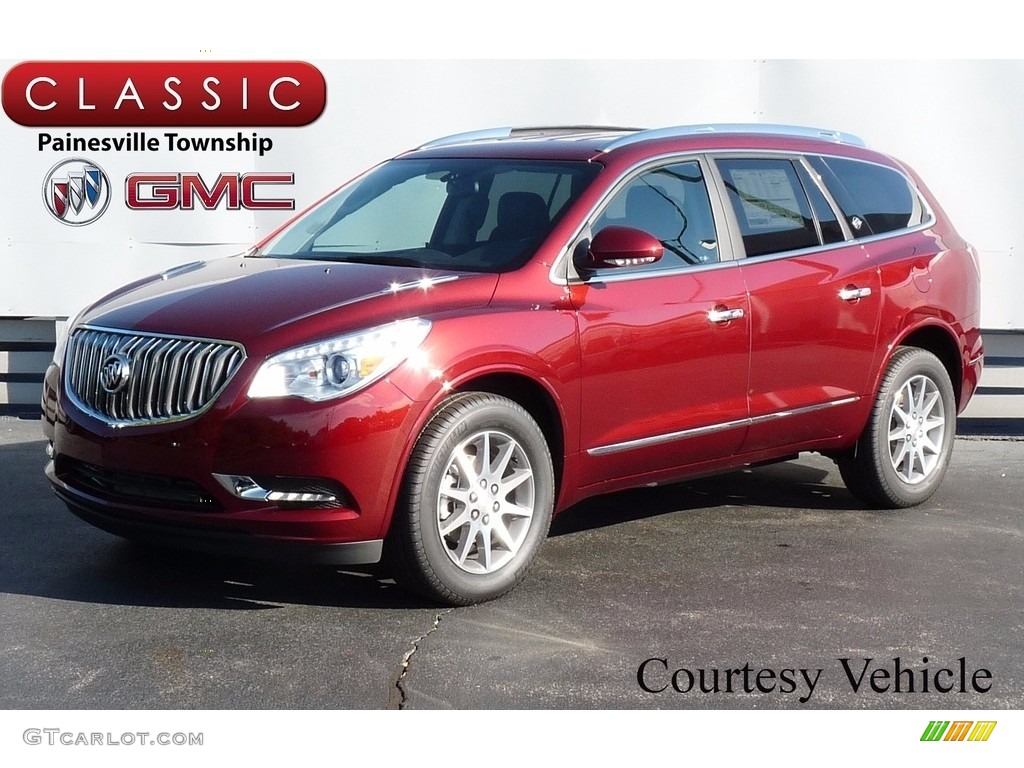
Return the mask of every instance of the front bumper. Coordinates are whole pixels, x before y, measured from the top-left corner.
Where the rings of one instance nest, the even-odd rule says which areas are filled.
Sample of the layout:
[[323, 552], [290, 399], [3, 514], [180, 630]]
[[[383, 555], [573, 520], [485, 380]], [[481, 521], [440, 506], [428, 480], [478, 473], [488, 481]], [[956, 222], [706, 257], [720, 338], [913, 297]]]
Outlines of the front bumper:
[[56, 476], [52, 460], [45, 470], [55, 493], [75, 515], [96, 527], [124, 538], [196, 551], [264, 559], [299, 561], [304, 563], [338, 565], [372, 564], [380, 561], [383, 549], [383, 540], [329, 543], [256, 536], [240, 531], [211, 530], [156, 522], [140, 518], [136, 509], [120, 508], [111, 502], [70, 487]]
[[[192, 420], [171, 424], [117, 429], [94, 419], [61, 397], [59, 368], [51, 366], [44, 388], [45, 431], [52, 441], [52, 460], [45, 471], [56, 494], [81, 518], [116, 535], [202, 551], [318, 563], [361, 564], [380, 560], [401, 467], [421, 408], [385, 380], [351, 398], [330, 404], [312, 404], [292, 399], [256, 400], [226, 392], [222, 403]], [[217, 480], [217, 475], [240, 475], [289, 481], [298, 478], [320, 478], [341, 491], [335, 504], [278, 503], [238, 497]]]

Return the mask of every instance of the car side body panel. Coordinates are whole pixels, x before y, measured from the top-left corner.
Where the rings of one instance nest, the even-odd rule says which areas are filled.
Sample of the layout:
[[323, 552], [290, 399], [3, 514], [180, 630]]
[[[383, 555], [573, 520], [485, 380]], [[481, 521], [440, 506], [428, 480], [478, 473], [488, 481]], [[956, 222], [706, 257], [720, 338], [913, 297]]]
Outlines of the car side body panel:
[[[750, 413], [754, 423], [742, 448], [751, 451], [778, 445], [780, 433], [786, 435], [789, 444], [845, 436], [856, 430], [856, 414], [861, 410], [859, 400], [869, 395], [882, 300], [877, 269], [860, 244], [851, 244], [807, 254], [743, 264], [742, 270], [750, 297], [752, 317]], [[867, 291], [863, 298], [844, 298], [845, 292]]]

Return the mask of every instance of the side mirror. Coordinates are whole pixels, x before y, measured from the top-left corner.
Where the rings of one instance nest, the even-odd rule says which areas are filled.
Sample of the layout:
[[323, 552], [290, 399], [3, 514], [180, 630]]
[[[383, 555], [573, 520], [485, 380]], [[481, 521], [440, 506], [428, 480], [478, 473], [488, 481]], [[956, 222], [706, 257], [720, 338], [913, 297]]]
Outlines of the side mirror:
[[591, 240], [585, 260], [585, 266], [591, 269], [602, 267], [623, 267], [643, 265], [656, 262], [662, 258], [664, 251], [662, 243], [652, 235], [642, 230], [619, 226], [610, 226], [603, 229]]

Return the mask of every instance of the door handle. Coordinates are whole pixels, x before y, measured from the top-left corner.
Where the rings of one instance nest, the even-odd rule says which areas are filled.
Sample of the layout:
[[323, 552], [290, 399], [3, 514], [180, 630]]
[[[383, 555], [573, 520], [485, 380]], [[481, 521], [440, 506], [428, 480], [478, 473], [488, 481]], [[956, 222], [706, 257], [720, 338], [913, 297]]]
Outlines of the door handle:
[[728, 308], [719, 306], [709, 310], [707, 314], [708, 320], [713, 323], [720, 324], [743, 318], [745, 313], [743, 308]]
[[839, 298], [844, 301], [850, 302], [865, 298], [871, 295], [872, 291], [870, 287], [865, 287], [859, 288], [855, 286], [848, 286], [838, 292]]

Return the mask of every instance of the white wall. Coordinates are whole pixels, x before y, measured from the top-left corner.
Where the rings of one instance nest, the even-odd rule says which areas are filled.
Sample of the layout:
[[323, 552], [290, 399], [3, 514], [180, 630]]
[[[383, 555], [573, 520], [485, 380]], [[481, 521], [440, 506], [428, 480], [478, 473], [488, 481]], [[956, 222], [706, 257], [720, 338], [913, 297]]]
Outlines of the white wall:
[[[1024, 312], [1009, 294], [1024, 281], [1019, 245], [1024, 244], [1024, 218], [1018, 214], [1024, 158], [1014, 139], [1024, 116], [1024, 63], [992, 61], [570, 61], [314, 61], [328, 80], [328, 106], [319, 120], [305, 128], [258, 131], [274, 140], [274, 150], [265, 157], [234, 153], [87, 153], [110, 176], [116, 192], [108, 212], [93, 224], [73, 229], [52, 220], [42, 206], [41, 183], [50, 166], [73, 153], [38, 152], [37, 133], [0, 117], [0, 141], [5, 148], [4, 183], [0, 184], [0, 316], [66, 316], [99, 294], [129, 280], [185, 261], [236, 252], [284, 220], [286, 213], [227, 211], [135, 212], [123, 207], [123, 178], [138, 171], [198, 171], [211, 182], [220, 172], [258, 170], [295, 172], [294, 197], [300, 207], [377, 161], [439, 135], [490, 126], [589, 123], [650, 126], [713, 122], [772, 122], [814, 125], [858, 133], [873, 147], [895, 154], [922, 174], [960, 230], [983, 253], [984, 327], [1024, 329]], [[120, 135], [124, 129], [72, 130], [74, 136]], [[210, 130], [182, 134], [233, 135], [234, 131]], [[17, 62], [0, 62], [5, 70]]]
[[980, 251], [983, 275], [983, 326], [988, 329], [1024, 329], [1024, 312], [1015, 290], [1024, 283], [1024, 227], [1022, 183], [1024, 179], [1024, 150], [1020, 145], [1021, 126], [1024, 121], [1024, 61], [858, 61], [854, 62], [768, 62], [762, 69], [761, 101], [764, 121], [833, 125], [863, 136], [873, 147], [896, 156], [919, 172], [960, 231]]

